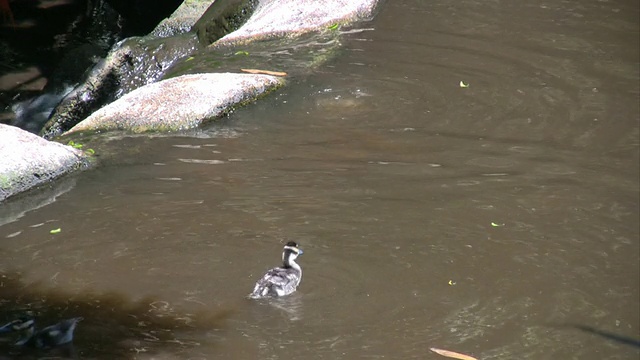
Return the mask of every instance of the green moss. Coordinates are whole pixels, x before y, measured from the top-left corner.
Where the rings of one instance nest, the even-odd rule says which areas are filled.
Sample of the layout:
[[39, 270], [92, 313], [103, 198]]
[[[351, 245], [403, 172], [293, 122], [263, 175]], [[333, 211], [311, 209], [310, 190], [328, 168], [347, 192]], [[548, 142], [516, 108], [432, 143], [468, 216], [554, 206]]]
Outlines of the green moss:
[[3, 188], [7, 189], [10, 188], [13, 183], [13, 178], [8, 175], [1, 175], [0, 173], [0, 187]]

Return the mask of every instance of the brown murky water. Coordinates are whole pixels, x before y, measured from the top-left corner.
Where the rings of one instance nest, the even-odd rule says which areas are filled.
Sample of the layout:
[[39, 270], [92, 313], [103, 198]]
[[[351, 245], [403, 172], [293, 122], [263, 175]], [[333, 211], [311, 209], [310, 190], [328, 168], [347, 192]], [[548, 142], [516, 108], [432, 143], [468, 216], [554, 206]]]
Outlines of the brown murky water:
[[[10, 203], [3, 206], [0, 248], [3, 276], [1, 321], [20, 309], [31, 309], [48, 320], [82, 315], [74, 350], [84, 358], [297, 359], [440, 359], [428, 347], [446, 348], [486, 359], [636, 359], [640, 356], [639, 263], [639, 97], [638, 2], [620, 0], [511, 3], [495, 1], [403, 1], [385, 2], [370, 29], [345, 35], [343, 54], [309, 78], [293, 79], [288, 87], [200, 131], [180, 136], [113, 139], [96, 148], [97, 154], [118, 151], [132, 156], [55, 184], [56, 200], [17, 218]], [[300, 259], [305, 277], [296, 295], [273, 301], [251, 301], [244, 298], [262, 272], [279, 262], [282, 242], [296, 240], [306, 252]], [[20, 356], [3, 338], [0, 350]]]

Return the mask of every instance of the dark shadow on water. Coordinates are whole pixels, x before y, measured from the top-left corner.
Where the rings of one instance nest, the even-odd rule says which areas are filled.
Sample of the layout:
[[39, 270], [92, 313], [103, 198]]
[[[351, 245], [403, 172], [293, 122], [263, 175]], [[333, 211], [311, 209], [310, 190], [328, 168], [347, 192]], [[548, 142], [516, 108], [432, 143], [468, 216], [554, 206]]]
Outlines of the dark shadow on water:
[[568, 326], [582, 331], [588, 333], [599, 336], [606, 339], [619, 343], [635, 347], [640, 348], [640, 340], [606, 331], [597, 329], [593, 327], [584, 325], [576, 324], [570, 324]]
[[40, 328], [70, 317], [84, 317], [76, 329], [73, 345], [46, 351], [21, 348], [13, 345], [16, 340], [16, 334], [0, 334], [0, 360], [11, 359], [63, 358], [70, 359], [134, 359], [141, 351], [151, 358], [154, 353], [177, 354], [186, 349], [198, 345], [198, 340], [209, 331], [222, 329], [225, 321], [235, 311], [231, 309], [204, 310], [193, 313], [180, 312], [168, 303], [152, 296], [134, 301], [120, 293], [97, 293], [69, 294], [47, 288], [39, 284], [26, 284], [19, 273], [0, 273], [0, 323], [4, 324], [26, 313], [35, 316]]

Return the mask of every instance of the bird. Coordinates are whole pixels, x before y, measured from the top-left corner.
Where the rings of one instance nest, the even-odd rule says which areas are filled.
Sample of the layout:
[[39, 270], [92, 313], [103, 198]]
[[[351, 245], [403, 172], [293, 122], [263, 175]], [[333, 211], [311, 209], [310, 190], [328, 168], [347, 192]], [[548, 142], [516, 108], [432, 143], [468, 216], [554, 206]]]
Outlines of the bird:
[[5, 333], [24, 330], [30, 326], [34, 324], [34, 319], [29, 316], [21, 316], [21, 317], [12, 321], [0, 327], [0, 333]]
[[47, 349], [66, 344], [72, 342], [75, 328], [78, 322], [82, 320], [82, 317], [78, 317], [64, 320], [56, 324], [44, 328], [40, 330], [36, 330], [34, 318], [25, 316], [12, 321], [0, 327], [0, 333], [10, 332], [15, 331], [20, 332], [21, 336], [15, 344], [17, 346], [21, 346], [32, 347], [42, 349]]
[[295, 292], [302, 278], [302, 269], [295, 261], [298, 256], [304, 253], [298, 246], [297, 242], [289, 241], [284, 247], [282, 256], [283, 266], [274, 268], [267, 271], [265, 275], [257, 282], [251, 294], [249, 294], [249, 298], [255, 299], [284, 296]]

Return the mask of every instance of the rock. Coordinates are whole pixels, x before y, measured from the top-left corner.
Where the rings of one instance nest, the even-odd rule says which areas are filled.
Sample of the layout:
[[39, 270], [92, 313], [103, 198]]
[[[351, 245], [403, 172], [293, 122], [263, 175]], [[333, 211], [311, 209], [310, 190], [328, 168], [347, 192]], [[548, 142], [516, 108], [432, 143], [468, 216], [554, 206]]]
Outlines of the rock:
[[328, 29], [332, 24], [344, 24], [370, 19], [373, 15], [377, 0], [327, 0], [323, 1], [311, 0], [261, 0], [253, 14], [245, 24], [237, 30], [223, 37], [212, 45], [217, 46], [244, 43], [276, 37], [289, 37], [315, 31]]
[[38, 136], [13, 126], [0, 124], [0, 172], [0, 201], [3, 201], [9, 197], [50, 181], [63, 175], [88, 165], [88, 160], [82, 151], [59, 143], [48, 141]]
[[[171, 25], [171, 20], [157, 28], [152, 35], [141, 38], [130, 38], [118, 44], [101, 63], [94, 67], [85, 80], [65, 97], [55, 109], [40, 133], [44, 137], [50, 139], [70, 129], [95, 111], [135, 89], [162, 79], [176, 67], [180, 67], [179, 74], [221, 71], [208, 61], [209, 68], [195, 71], [189, 69], [197, 60], [190, 63], [191, 59], [206, 56], [196, 52], [204, 44], [219, 48], [229, 45], [233, 45], [275, 38], [290, 39], [302, 34], [316, 31], [327, 32], [333, 24], [346, 24], [371, 18], [378, 0], [218, 0], [211, 4], [189, 32], [175, 35], [186, 28], [198, 13], [204, 9], [204, 2], [194, 0], [188, 1], [172, 15], [178, 23]], [[314, 66], [318, 66], [324, 57], [315, 55]], [[178, 18], [184, 15], [186, 19], [181, 26]], [[274, 69], [287, 72], [287, 68]]]
[[212, 4], [194, 25], [192, 30], [196, 33], [201, 45], [206, 46], [216, 41], [226, 35], [240, 28], [250, 17], [258, 4], [259, 0], [217, 0]]
[[116, 45], [109, 55], [91, 70], [84, 82], [72, 90], [60, 103], [54, 110], [51, 116], [44, 126], [40, 133], [44, 138], [51, 139], [70, 129], [93, 112], [125, 94], [139, 87], [159, 80], [167, 69], [178, 59], [194, 51], [197, 46], [197, 40], [194, 35], [184, 34], [167, 38], [129, 38]]
[[123, 130], [137, 133], [153, 131], [178, 131], [196, 127], [207, 120], [218, 117], [230, 111], [233, 107], [254, 99], [263, 94], [284, 84], [284, 79], [272, 76], [248, 74], [218, 73], [220, 74], [200, 74], [186, 75], [162, 81], [139, 88], [97, 111], [67, 132]]
[[44, 93], [36, 97], [14, 104], [12, 108], [16, 118], [9, 124], [30, 132], [35, 134], [39, 132], [42, 127], [47, 121], [52, 112], [60, 102], [72, 89], [72, 87], [68, 87], [58, 92], [50, 92]]
[[[167, 37], [191, 31], [195, 24], [206, 12], [212, 5], [212, 0], [185, 0], [171, 15], [171, 16], [161, 21], [151, 33], [151, 35], [161, 37]], [[223, 0], [218, 0], [213, 3], [218, 4], [225, 1]]]
[[[40, 132], [43, 137], [51, 139], [70, 129], [95, 111], [137, 88], [160, 80], [168, 69], [177, 61], [193, 53], [200, 46], [195, 32], [188, 32], [195, 21], [195, 17], [203, 14], [208, 8], [212, 1], [191, 0], [186, 2], [173, 13], [171, 17], [161, 24], [148, 36], [128, 38], [115, 45], [106, 57], [90, 70], [83, 81], [66, 96], [54, 110]], [[219, 36], [227, 34], [223, 29]], [[226, 0], [221, 3], [230, 2], [237, 0]], [[211, 19], [214, 23], [217, 19]]]

